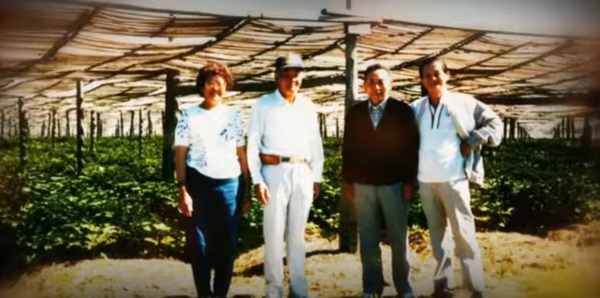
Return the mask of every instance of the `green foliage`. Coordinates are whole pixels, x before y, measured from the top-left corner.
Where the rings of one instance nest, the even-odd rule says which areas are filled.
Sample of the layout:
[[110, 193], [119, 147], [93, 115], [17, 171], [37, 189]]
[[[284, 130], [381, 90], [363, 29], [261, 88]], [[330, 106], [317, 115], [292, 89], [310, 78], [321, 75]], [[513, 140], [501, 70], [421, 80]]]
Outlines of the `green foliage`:
[[[75, 143], [73, 139], [58, 139], [54, 146], [46, 139], [33, 140], [29, 145], [27, 167], [20, 168], [18, 142], [0, 140], [0, 270], [39, 262], [99, 257], [165, 257], [182, 258], [185, 239], [180, 216], [176, 209], [177, 193], [174, 183], [161, 181], [162, 138], [158, 137], [144, 138], [142, 159], [138, 157], [137, 142], [131, 142], [126, 138], [101, 138], [97, 140], [94, 155], [86, 152], [85, 165], [82, 175], [76, 176]], [[480, 228], [514, 230], [559, 225], [598, 218], [600, 186], [590, 179], [585, 167], [576, 159], [577, 148], [558, 141], [540, 140], [525, 142], [511, 142], [484, 151], [486, 175], [486, 185], [481, 189], [473, 191], [472, 208]], [[327, 232], [337, 232], [340, 220], [338, 209], [340, 198], [341, 147], [339, 139], [327, 139], [325, 143], [325, 162], [321, 196], [313, 204], [309, 220]], [[242, 251], [262, 245], [263, 208], [256, 200], [247, 217], [243, 219], [240, 229], [240, 247]], [[411, 205], [410, 226], [416, 231], [426, 229], [426, 222], [418, 195]]]

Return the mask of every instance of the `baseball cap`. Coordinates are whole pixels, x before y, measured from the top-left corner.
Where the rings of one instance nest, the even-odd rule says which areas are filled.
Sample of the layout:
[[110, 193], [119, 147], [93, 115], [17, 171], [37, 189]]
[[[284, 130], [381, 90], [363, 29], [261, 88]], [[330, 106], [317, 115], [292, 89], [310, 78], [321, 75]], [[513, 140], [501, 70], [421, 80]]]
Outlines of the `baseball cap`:
[[302, 70], [304, 69], [303, 64], [302, 58], [298, 55], [294, 54], [289, 54], [281, 56], [280, 56], [276, 59], [275, 63], [275, 67], [277, 71], [287, 68], [296, 68]]

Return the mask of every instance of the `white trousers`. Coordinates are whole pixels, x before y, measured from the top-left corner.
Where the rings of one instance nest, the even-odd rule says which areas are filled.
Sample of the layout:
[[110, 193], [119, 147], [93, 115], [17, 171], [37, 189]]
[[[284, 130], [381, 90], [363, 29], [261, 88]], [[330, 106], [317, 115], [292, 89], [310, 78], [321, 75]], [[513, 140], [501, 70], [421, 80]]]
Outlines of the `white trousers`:
[[471, 291], [484, 292], [484, 279], [480, 251], [476, 241], [474, 217], [471, 210], [469, 185], [466, 179], [456, 181], [439, 183], [420, 183], [419, 193], [424, 211], [427, 219], [433, 253], [437, 261], [437, 265], [434, 278], [434, 286], [437, 291], [452, 290], [455, 286], [453, 264], [454, 250], [456, 242], [461, 263], [464, 282]]
[[290, 297], [308, 297], [308, 285], [305, 275], [305, 261], [306, 257], [305, 238], [305, 229], [312, 203], [313, 191], [313, 178], [308, 165], [301, 164], [282, 163], [278, 165], [267, 165], [262, 167], [262, 174], [270, 193], [270, 198], [264, 209], [263, 224], [263, 234], [265, 242], [264, 257], [264, 270], [267, 286], [266, 298], [278, 298], [283, 297], [284, 287], [284, 236], [287, 230], [287, 261], [290, 279]]

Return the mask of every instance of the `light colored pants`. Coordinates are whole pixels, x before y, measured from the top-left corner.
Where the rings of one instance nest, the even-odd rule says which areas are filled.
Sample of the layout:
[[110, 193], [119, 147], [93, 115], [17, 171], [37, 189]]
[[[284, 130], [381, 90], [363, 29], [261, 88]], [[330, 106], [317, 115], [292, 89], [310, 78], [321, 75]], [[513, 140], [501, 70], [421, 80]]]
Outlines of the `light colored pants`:
[[466, 179], [440, 183], [420, 183], [419, 193], [427, 220], [429, 229], [432, 249], [438, 265], [434, 274], [434, 286], [436, 291], [452, 290], [455, 286], [453, 263], [454, 250], [456, 242], [461, 263], [463, 278], [470, 291], [484, 292], [484, 281], [481, 256], [476, 240], [474, 217], [471, 210], [469, 185]]
[[278, 298], [283, 297], [284, 285], [284, 238], [287, 223], [287, 261], [290, 279], [290, 297], [308, 297], [308, 285], [305, 275], [305, 260], [306, 256], [305, 239], [305, 230], [312, 202], [313, 192], [313, 177], [307, 164], [297, 164], [283, 163], [278, 165], [271, 165], [263, 166], [262, 173], [270, 193], [270, 198], [264, 209], [263, 226], [263, 233], [265, 241], [264, 258], [264, 269], [267, 286], [266, 298]]
[[379, 186], [360, 184], [355, 184], [355, 201], [357, 213], [359, 231], [360, 253], [363, 270], [363, 294], [382, 294], [384, 287], [384, 281], [382, 268], [380, 242], [381, 238], [381, 218], [383, 217], [392, 252], [392, 264], [393, 282], [399, 297], [414, 297], [409, 283], [410, 275], [410, 266], [408, 260], [408, 226], [409, 204], [402, 199], [402, 183]]

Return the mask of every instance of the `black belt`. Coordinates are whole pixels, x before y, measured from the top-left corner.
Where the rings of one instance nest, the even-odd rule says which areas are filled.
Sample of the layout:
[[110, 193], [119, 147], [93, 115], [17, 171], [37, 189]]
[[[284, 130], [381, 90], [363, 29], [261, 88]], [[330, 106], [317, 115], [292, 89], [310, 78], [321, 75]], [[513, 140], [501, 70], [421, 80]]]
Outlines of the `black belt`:
[[299, 164], [306, 163], [306, 164], [308, 163], [308, 159], [303, 158], [287, 157], [280, 156], [280, 162], [291, 163]]

